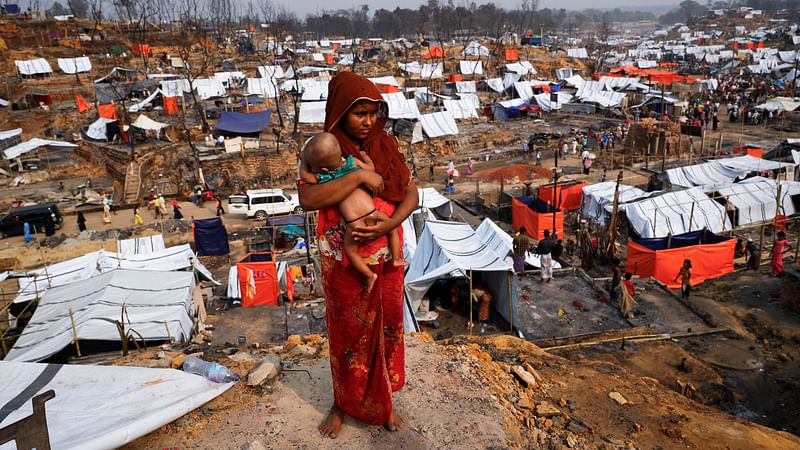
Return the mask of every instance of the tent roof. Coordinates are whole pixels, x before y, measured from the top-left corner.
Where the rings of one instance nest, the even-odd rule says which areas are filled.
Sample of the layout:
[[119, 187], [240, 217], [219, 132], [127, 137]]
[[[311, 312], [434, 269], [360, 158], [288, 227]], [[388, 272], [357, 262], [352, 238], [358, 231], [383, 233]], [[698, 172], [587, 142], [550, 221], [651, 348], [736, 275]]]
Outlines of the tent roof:
[[396, 93], [381, 94], [384, 100], [387, 102], [389, 110], [389, 118], [394, 119], [419, 119], [420, 113], [415, 99], [407, 99], [402, 92], [394, 92]]
[[71, 58], [58, 58], [57, 62], [60, 70], [67, 74], [72, 74], [86, 72], [90, 72], [92, 69], [92, 65], [89, 58], [84, 56], [85, 57]]
[[669, 181], [672, 185], [684, 187], [726, 185], [731, 184], [737, 178], [755, 172], [767, 170], [774, 170], [786, 167], [792, 164], [778, 162], [755, 157], [748, 155], [714, 160], [704, 163], [670, 169], [666, 171]]
[[654, 238], [667, 236], [670, 232], [674, 235], [706, 228], [716, 234], [733, 228], [723, 206], [709, 197], [700, 188], [692, 188], [683, 191], [667, 192], [645, 199], [619, 205], [620, 210], [625, 212], [628, 220], [640, 238]]
[[239, 133], [244, 134], [259, 133], [268, 128], [270, 123], [271, 110], [250, 113], [230, 112], [222, 112], [220, 118], [214, 129], [231, 133]]
[[19, 73], [23, 75], [32, 75], [52, 73], [52, 68], [46, 59], [42, 58], [38, 58], [34, 59], [18, 61], [14, 61]]
[[193, 304], [192, 295], [195, 285], [194, 274], [189, 272], [169, 272], [117, 269], [91, 278], [48, 290], [43, 293], [29, 323], [6, 357], [7, 361], [37, 362], [47, 358], [57, 353], [73, 341], [73, 333], [68, 308], [72, 310], [78, 338], [84, 340], [118, 341], [120, 337], [118, 330], [112, 324], [119, 319], [123, 304], [127, 306], [128, 328], [134, 329], [146, 340], [166, 340], [171, 337], [180, 340], [187, 340], [191, 337]]
[[[0, 370], [4, 375], [4, 386], [0, 393], [0, 404], [7, 405], [0, 425], [4, 427], [28, 417], [33, 413], [30, 398], [49, 390], [56, 391], [56, 397], [46, 402], [47, 424], [51, 448], [77, 448], [88, 450], [119, 448], [201, 406], [232, 387], [233, 383], [213, 383], [199, 376], [172, 369], [156, 369], [137, 367], [82, 365], [62, 365], [0, 361]], [[32, 380], [40, 380], [38, 384], [32, 385]], [[22, 397], [25, 402], [15, 402]]]
[[3, 151], [5, 158], [10, 160], [43, 146], [49, 146], [65, 148], [77, 148], [79, 145], [61, 141], [49, 140], [38, 138], [34, 138], [29, 140], [8, 148]]
[[1, 141], [13, 138], [21, 135], [22, 133], [22, 128], [18, 128], [14, 129], [5, 131], [0, 131], [0, 141]]
[[448, 111], [441, 111], [435, 113], [420, 115], [419, 119], [422, 124], [423, 129], [428, 136], [432, 138], [448, 135], [455, 135], [459, 134], [458, 128], [452, 114]]
[[158, 122], [151, 119], [147, 116], [141, 113], [138, 118], [132, 124], [132, 126], [138, 128], [146, 130], [159, 130], [169, 126], [169, 124]]
[[326, 101], [315, 101], [313, 102], [301, 102], [299, 118], [300, 123], [324, 123], [325, 119], [325, 111]]

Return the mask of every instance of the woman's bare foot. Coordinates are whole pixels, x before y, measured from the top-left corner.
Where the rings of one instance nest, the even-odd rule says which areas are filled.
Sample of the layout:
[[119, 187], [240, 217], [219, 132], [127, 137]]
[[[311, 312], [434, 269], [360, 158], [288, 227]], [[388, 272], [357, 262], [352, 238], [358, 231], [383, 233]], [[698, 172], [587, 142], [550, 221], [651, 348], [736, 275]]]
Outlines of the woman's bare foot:
[[343, 420], [344, 413], [334, 404], [326, 417], [319, 427], [320, 434], [324, 437], [335, 439], [338, 435], [340, 431]]
[[376, 273], [371, 273], [367, 278], [364, 290], [365, 294], [369, 294], [374, 286], [375, 282], [376, 282], [378, 277]]
[[390, 415], [389, 420], [383, 426], [389, 431], [394, 432], [398, 431], [403, 427], [405, 423], [403, 419], [393, 410]]

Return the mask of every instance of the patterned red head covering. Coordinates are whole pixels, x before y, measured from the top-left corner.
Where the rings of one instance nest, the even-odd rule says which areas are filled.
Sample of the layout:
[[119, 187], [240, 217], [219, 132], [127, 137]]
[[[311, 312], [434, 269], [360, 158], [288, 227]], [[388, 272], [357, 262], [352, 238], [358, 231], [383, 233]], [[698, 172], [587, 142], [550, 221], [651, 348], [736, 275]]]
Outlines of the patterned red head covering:
[[[385, 132], [384, 128], [388, 119], [388, 106], [375, 85], [366, 78], [349, 71], [338, 73], [329, 83], [324, 130], [337, 136], [344, 157], [351, 155], [361, 159], [361, 151], [365, 152], [374, 162], [376, 172], [382, 176], [384, 181], [384, 190], [379, 196], [391, 202], [401, 202], [405, 196], [406, 189], [410, 180], [410, 173], [403, 156], [399, 151], [397, 140]], [[339, 124], [349, 109], [357, 102], [363, 100], [373, 101], [378, 104], [378, 118], [371, 131], [362, 142], [360, 148], [350, 139]]]

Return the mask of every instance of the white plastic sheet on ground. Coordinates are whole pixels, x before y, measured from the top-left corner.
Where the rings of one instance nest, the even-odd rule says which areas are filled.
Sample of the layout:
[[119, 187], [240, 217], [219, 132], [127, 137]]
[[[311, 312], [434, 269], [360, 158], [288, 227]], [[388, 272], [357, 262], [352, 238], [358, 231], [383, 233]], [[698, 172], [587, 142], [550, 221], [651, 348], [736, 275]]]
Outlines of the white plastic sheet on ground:
[[642, 238], [658, 238], [665, 237], [669, 234], [676, 235], [698, 230], [707, 229], [717, 234], [732, 229], [731, 224], [723, 206], [719, 203], [713, 200], [699, 188], [692, 188], [686, 190], [674, 192], [667, 192], [657, 196], [637, 201], [619, 205], [619, 210], [624, 211], [633, 230]]
[[85, 72], [89, 72], [93, 69], [89, 58], [84, 56], [85, 57], [71, 58], [58, 58], [57, 62], [60, 70], [67, 74], [72, 74]]
[[[616, 188], [616, 182], [612, 181], [608, 181], [585, 186], [582, 189], [583, 197], [581, 209], [581, 213], [583, 216], [594, 220], [601, 225], [605, 225], [606, 215], [606, 206], [612, 204]], [[625, 203], [646, 196], [646, 192], [633, 186], [620, 184], [619, 189], [619, 203]]]
[[443, 111], [435, 113], [420, 115], [419, 119], [422, 125], [425, 134], [432, 138], [448, 135], [457, 135], [459, 132], [455, 121], [451, 113], [447, 111]]
[[382, 98], [387, 102], [389, 109], [389, 118], [394, 119], [416, 119], [419, 117], [420, 113], [415, 99], [407, 99], [402, 92], [396, 92], [394, 93], [382, 94]]
[[326, 101], [317, 101], [315, 102], [303, 102], [300, 104], [299, 123], [324, 123], [325, 119], [325, 109]]
[[73, 342], [73, 330], [69, 313], [71, 307], [78, 340], [120, 341], [120, 336], [114, 321], [120, 320], [123, 305], [126, 305], [126, 329], [134, 329], [147, 341], [164, 341], [170, 338], [187, 343], [192, 333], [194, 306], [192, 295], [195, 285], [194, 273], [189, 272], [167, 272], [118, 269], [91, 278], [48, 290], [43, 293], [30, 321], [5, 358], [6, 361], [38, 362], [53, 355]]
[[41, 74], [47, 74], [52, 73], [52, 68], [46, 59], [42, 58], [27, 60], [15, 61], [15, 64], [19, 73], [27, 76]]
[[48, 146], [64, 148], [78, 148], [76, 144], [60, 141], [50, 140], [38, 138], [34, 138], [29, 140], [8, 148], [3, 151], [5, 158], [10, 160], [37, 149], [38, 148], [44, 146]]
[[[217, 384], [199, 376], [172, 369], [159, 369], [113, 366], [61, 365], [0, 361], [0, 371], [4, 377], [4, 386], [0, 393], [0, 404], [5, 405], [0, 426], [6, 426], [32, 415], [32, 405], [30, 398], [49, 390], [54, 390], [56, 396], [45, 403], [51, 449], [97, 450], [121, 447], [167, 424], [213, 399], [232, 387], [233, 383]], [[0, 446], [0, 450], [10, 450], [16, 447], [12, 442]], [[37, 379], [42, 381], [41, 385], [30, 388], [31, 383]], [[17, 407], [15, 399], [21, 403]]]

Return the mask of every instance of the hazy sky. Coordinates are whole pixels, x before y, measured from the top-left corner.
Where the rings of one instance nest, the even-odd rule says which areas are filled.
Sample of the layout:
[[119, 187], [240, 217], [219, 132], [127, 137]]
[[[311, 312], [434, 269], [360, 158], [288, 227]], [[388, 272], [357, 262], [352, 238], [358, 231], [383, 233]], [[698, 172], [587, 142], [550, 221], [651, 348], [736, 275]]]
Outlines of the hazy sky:
[[[277, 3], [281, 3], [298, 14], [301, 18], [310, 13], [323, 10], [348, 9], [365, 3], [370, 5], [371, 11], [382, 8], [393, 9], [398, 6], [406, 8], [415, 8], [424, 3], [424, 0], [407, 0], [403, 1], [391, 0], [323, 0], [304, 0], [298, 1], [276, 0]], [[601, 5], [605, 8], [625, 7], [630, 10], [633, 6], [640, 6], [644, 9], [649, 7], [679, 4], [681, 0], [638, 0], [634, 2], [623, 0], [609, 0], [602, 2], [594, 0], [540, 0], [540, 8], [561, 8], [574, 9], [597, 8]], [[520, 4], [520, 0], [494, 0], [494, 4], [510, 10]], [[454, 0], [455, 5], [466, 4], [468, 0]], [[478, 4], [488, 3], [488, 1], [474, 0]]]

